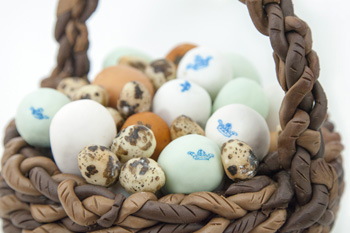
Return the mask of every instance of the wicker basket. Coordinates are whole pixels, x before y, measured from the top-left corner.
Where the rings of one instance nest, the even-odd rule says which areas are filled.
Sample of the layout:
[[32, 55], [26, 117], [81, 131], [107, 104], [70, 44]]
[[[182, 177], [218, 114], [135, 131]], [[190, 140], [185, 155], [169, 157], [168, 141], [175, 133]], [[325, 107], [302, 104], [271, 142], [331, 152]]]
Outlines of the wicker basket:
[[[258, 175], [250, 180], [230, 184], [220, 192], [200, 192], [187, 195], [179, 194], [171, 194], [158, 199], [153, 193], [136, 193], [127, 198], [120, 194], [115, 194], [105, 188], [88, 184], [80, 177], [60, 172], [50, 156], [50, 151], [31, 147], [19, 136], [14, 121], [6, 128], [4, 143], [5, 148], [1, 163], [2, 167], [0, 185], [0, 210], [4, 232], [158, 232], [252, 232], [256, 233], [279, 232], [329, 232], [333, 225], [344, 187], [342, 161], [340, 153], [343, 149], [339, 134], [333, 131], [335, 127], [326, 119], [327, 100], [319, 81], [319, 64], [317, 55], [312, 49], [311, 32], [307, 24], [295, 16], [291, 0], [241, 0], [247, 7], [254, 24], [261, 33], [270, 37], [278, 80], [286, 94], [281, 107], [280, 122], [283, 130], [278, 139], [278, 151], [267, 155], [260, 164]], [[85, 23], [97, 6], [97, 0], [85, 0], [79, 1], [59, 0], [55, 37], [60, 45], [56, 67], [49, 78], [43, 80], [42, 86], [55, 88], [64, 77], [74, 76], [85, 78], [89, 70], [87, 29]]]

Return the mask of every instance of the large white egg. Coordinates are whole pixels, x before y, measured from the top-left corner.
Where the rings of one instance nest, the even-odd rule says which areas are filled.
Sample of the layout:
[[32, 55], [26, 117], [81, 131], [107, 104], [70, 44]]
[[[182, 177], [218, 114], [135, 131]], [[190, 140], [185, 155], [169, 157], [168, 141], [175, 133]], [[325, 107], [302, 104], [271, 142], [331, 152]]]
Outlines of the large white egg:
[[67, 104], [58, 111], [52, 120], [50, 127], [50, 139], [52, 152], [56, 163], [61, 172], [66, 173], [70, 173], [80, 175], [80, 171], [78, 165], [78, 153], [85, 147], [91, 145], [97, 145], [109, 147], [117, 133], [114, 121], [111, 115], [105, 107], [95, 101], [89, 100], [79, 100]]
[[244, 142], [250, 146], [257, 157], [261, 161], [268, 152], [270, 141], [270, 133], [266, 121], [261, 115], [251, 108], [241, 104], [230, 104], [218, 109], [209, 119], [206, 125], [205, 132], [206, 136], [216, 142], [220, 147], [227, 141], [231, 139], [237, 139]]
[[213, 100], [219, 91], [227, 82], [231, 80], [233, 75], [233, 71], [227, 60], [227, 58], [218, 51], [210, 48], [202, 47], [196, 47], [187, 52], [182, 59], [179, 64], [177, 72], [177, 78], [189, 80], [196, 83], [206, 89], [210, 95]]
[[190, 81], [178, 79], [176, 79], [167, 82], [159, 88], [154, 97], [153, 102], [153, 112], [163, 118], [166, 123], [170, 126], [173, 121], [179, 116], [184, 115], [189, 117], [203, 127], [204, 127], [210, 115], [211, 111], [211, 99], [208, 93], [205, 89], [198, 85]]

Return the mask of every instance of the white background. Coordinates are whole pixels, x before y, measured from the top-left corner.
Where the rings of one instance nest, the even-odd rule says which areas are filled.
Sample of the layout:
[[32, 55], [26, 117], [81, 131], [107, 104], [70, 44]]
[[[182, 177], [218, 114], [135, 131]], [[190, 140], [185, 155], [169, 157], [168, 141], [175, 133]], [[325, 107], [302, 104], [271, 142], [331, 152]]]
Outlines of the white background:
[[[257, 68], [265, 85], [276, 81], [272, 52], [268, 38], [258, 33], [251, 22], [246, 7], [237, 0], [141, 0], [115, 1], [101, 0], [97, 11], [88, 22], [90, 45], [89, 55], [91, 63], [90, 81], [100, 70], [104, 56], [110, 51], [119, 46], [128, 46], [141, 49], [156, 58], [162, 57], [175, 45], [182, 42], [193, 42], [197, 44], [210, 46], [225, 51], [232, 51], [242, 54], [251, 60]], [[17, 0], [6, 1], [0, 0], [0, 126], [1, 130], [0, 138], [3, 139], [3, 129], [15, 113], [16, 107], [24, 95], [37, 89], [40, 80], [49, 75], [55, 64], [55, 58], [58, 48], [53, 36], [55, 21], [56, 1], [40, 0], [33, 1]], [[294, 0], [296, 14], [307, 22], [313, 31], [314, 47], [320, 57], [321, 65], [321, 74], [320, 79], [328, 96], [331, 119], [336, 122], [337, 130], [341, 132], [344, 145], [350, 145], [349, 134], [350, 123], [349, 116], [349, 62], [350, 23], [348, 11], [350, 3], [344, 0]], [[340, 213], [333, 232], [348, 232], [350, 228], [349, 213], [350, 204], [348, 188], [342, 201]], [[343, 154], [346, 168], [346, 180], [350, 182], [350, 160], [347, 156], [349, 151], [347, 147]], [[2, 146], [0, 151], [2, 155]]]

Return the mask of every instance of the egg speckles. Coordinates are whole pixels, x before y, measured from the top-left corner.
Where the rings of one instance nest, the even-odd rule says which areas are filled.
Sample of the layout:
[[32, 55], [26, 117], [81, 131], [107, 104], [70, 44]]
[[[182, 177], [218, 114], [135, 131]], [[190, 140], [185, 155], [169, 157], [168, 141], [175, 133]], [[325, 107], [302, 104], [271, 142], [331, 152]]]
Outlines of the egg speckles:
[[120, 97], [118, 101], [117, 106], [118, 111], [122, 114], [123, 117], [127, 118], [127, 117], [136, 113], [148, 111], [151, 109], [152, 98], [151, 95], [145, 86], [141, 83], [136, 81], [132, 81], [125, 84], [120, 94]]
[[163, 169], [159, 165], [159, 164], [152, 159], [142, 157], [138, 158], [131, 159], [126, 163], [123, 166], [121, 171], [120, 180], [121, 185], [130, 193], [141, 192], [155, 192], [159, 190], [165, 183], [165, 175]]
[[156, 90], [162, 85], [166, 82], [170, 80], [175, 79], [176, 75], [176, 69], [175, 65], [172, 61], [165, 59], [161, 59], [153, 61], [147, 68], [146, 67], [145, 73], [152, 82], [154, 86], [155, 90]]
[[113, 141], [111, 148], [112, 152], [116, 154], [121, 162], [124, 163], [133, 158], [138, 157], [151, 157], [156, 147], [156, 140], [152, 130], [151, 130], [145, 126], [141, 125], [131, 125], [120, 132], [117, 136]]
[[88, 85], [88, 82], [85, 80], [86, 79], [69, 77], [70, 78], [66, 78], [61, 81], [60, 82], [57, 87], [57, 90], [69, 97], [71, 99], [73, 99], [74, 95], [74, 94], [76, 91], [78, 89], [86, 85]]
[[107, 106], [108, 104], [109, 99], [109, 95], [105, 88], [102, 87], [97, 85], [86, 85], [76, 90], [76, 91], [73, 96], [73, 100], [86, 99], [90, 99], [95, 101], [101, 104], [102, 105]]
[[172, 123], [170, 130], [171, 136], [171, 140], [173, 140], [179, 137], [184, 136], [189, 134], [193, 134], [204, 135], [205, 134], [203, 129], [195, 122], [190, 118], [184, 115], [180, 115], [182, 116], [177, 117]]
[[85, 147], [79, 154], [78, 157], [78, 162], [80, 171], [82, 175], [88, 183], [96, 185], [106, 186], [107, 187], [113, 184], [117, 179], [119, 174], [120, 168], [120, 163], [116, 155], [109, 151], [107, 147], [94, 145]]
[[252, 178], [255, 176], [259, 164], [259, 160], [257, 158], [254, 154], [250, 146], [245, 143], [238, 140], [230, 140], [223, 144], [221, 151], [221, 157], [222, 161], [225, 171], [226, 175], [232, 180], [244, 180]]

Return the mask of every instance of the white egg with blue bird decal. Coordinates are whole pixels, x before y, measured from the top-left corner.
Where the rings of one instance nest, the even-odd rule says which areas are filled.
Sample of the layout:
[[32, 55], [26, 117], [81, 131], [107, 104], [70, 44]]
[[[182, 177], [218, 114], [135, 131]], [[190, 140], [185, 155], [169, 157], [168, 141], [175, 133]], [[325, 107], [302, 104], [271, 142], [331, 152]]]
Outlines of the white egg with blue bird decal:
[[182, 115], [186, 115], [196, 122], [202, 127], [204, 127], [210, 115], [211, 111], [211, 99], [207, 91], [203, 88], [195, 83], [191, 81], [179, 79], [175, 79], [167, 82], [159, 88], [155, 95], [153, 99], [153, 107], [152, 111], [156, 114], [163, 118], [170, 128], [172, 122], [178, 117]]
[[241, 104], [231, 104], [223, 107], [214, 112], [207, 122], [205, 129], [205, 135], [217, 143], [220, 148], [223, 144], [231, 139], [236, 139], [241, 141], [250, 146], [259, 160], [260, 162], [268, 152], [270, 141], [270, 133], [265, 119], [257, 112], [251, 108]]
[[215, 142], [208, 138], [201, 135], [192, 134], [177, 138], [165, 147], [158, 158], [158, 162], [165, 172], [166, 178], [165, 186], [163, 187], [163, 191], [167, 193], [189, 193], [203, 191], [212, 191], [218, 187], [222, 181], [224, 173], [220, 155], [220, 148]]
[[48, 147], [50, 146], [49, 128], [50, 128], [51, 121], [54, 116], [61, 107], [70, 102], [70, 100], [67, 96], [56, 90], [49, 88], [41, 88], [36, 91], [29, 94], [22, 100], [17, 109], [15, 117], [16, 127], [19, 133], [26, 142], [33, 146]]
[[192, 49], [186, 53], [180, 62], [178, 67], [177, 74], [177, 79], [183, 79], [191, 81], [199, 85], [208, 91], [212, 99], [214, 99], [219, 91], [227, 82], [231, 80], [233, 76], [233, 72], [231, 67], [228, 62], [226, 57], [218, 51], [213, 49], [201, 46]]

